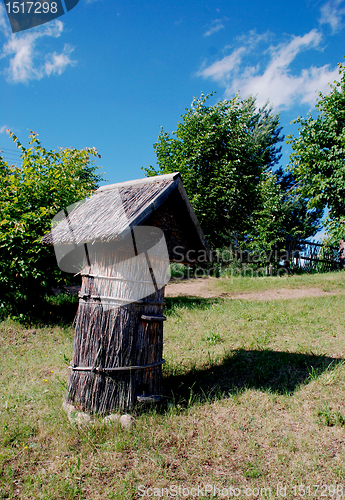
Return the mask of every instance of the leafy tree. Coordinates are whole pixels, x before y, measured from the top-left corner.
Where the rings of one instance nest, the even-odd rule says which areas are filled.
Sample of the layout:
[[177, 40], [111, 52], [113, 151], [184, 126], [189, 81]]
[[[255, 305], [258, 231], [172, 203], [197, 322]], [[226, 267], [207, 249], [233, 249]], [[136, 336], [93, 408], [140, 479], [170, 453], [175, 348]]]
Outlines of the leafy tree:
[[96, 148], [87, 148], [83, 150], [68, 148], [52, 151], [46, 150], [39, 141], [37, 133], [31, 132], [29, 145], [26, 149], [13, 133], [9, 133], [21, 153], [22, 167], [11, 166], [0, 157], [0, 290], [1, 296], [13, 301], [22, 298], [32, 300], [55, 285], [65, 283], [68, 278], [57, 267], [53, 248], [41, 245], [41, 237], [51, 229], [51, 222], [56, 213], [73, 203], [91, 194], [101, 179], [93, 162], [97, 154]]
[[302, 194], [297, 189], [297, 183], [292, 173], [284, 171], [280, 167], [275, 173], [276, 178], [282, 193], [282, 210], [284, 213], [284, 225], [286, 234], [288, 235], [290, 239], [305, 239], [315, 235], [320, 228], [320, 220], [323, 215], [323, 209], [314, 208], [309, 211], [307, 207], [308, 200], [304, 198]]
[[339, 64], [340, 81], [336, 81], [330, 86], [331, 90], [326, 96], [320, 93], [316, 106], [319, 111], [319, 116], [315, 119], [310, 115], [305, 119], [300, 117], [294, 122], [300, 124], [298, 137], [290, 136], [289, 140], [293, 150], [290, 159], [289, 169], [296, 179], [298, 192], [308, 201], [308, 207], [323, 211], [328, 205], [329, 213], [327, 223], [329, 231], [334, 239], [345, 238], [345, 226], [341, 223], [345, 218], [345, 65]]
[[191, 107], [182, 115], [177, 127], [177, 131], [170, 134], [162, 129], [154, 148], [157, 156], [158, 169], [151, 166], [145, 169], [148, 176], [170, 173], [179, 171], [196, 214], [209, 241], [214, 247], [228, 244], [232, 232], [247, 234], [251, 229], [251, 216], [260, 203], [260, 194], [258, 190], [263, 174], [280, 160], [278, 143], [283, 140], [279, 123], [279, 115], [274, 115], [271, 108], [267, 105], [257, 111], [255, 97], [250, 97], [241, 101], [237, 95], [231, 100], [221, 101], [212, 106], [206, 104], [211, 94], [206, 96], [202, 94], [200, 98], [193, 100]]
[[[315, 234], [319, 228], [319, 223], [323, 210], [307, 210], [307, 202], [295, 188], [295, 181], [292, 174], [284, 172], [281, 167], [274, 173], [270, 171], [264, 173], [258, 187], [259, 197], [258, 208], [252, 213], [252, 228], [245, 243], [248, 249], [261, 252], [265, 259], [265, 263], [277, 265], [281, 257], [285, 255], [286, 250], [293, 248], [294, 242], [300, 239], [305, 239]], [[286, 245], [288, 241], [288, 249]]]
[[285, 246], [286, 236], [285, 223], [286, 225], [286, 212], [284, 209], [284, 194], [277, 180], [277, 176], [270, 171], [263, 174], [258, 187], [259, 197], [258, 205], [251, 217], [252, 227], [245, 243], [248, 248], [263, 252], [267, 263], [271, 263], [274, 259], [274, 255], [273, 251]]

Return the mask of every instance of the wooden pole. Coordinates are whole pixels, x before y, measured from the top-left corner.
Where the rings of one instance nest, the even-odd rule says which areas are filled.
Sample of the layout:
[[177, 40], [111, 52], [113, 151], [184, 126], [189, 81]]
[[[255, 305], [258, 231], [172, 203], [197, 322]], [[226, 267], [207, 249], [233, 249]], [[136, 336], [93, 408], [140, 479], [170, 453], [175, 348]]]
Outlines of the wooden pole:
[[344, 239], [340, 239], [339, 246], [339, 261], [340, 269], [343, 269], [345, 265], [345, 243]]

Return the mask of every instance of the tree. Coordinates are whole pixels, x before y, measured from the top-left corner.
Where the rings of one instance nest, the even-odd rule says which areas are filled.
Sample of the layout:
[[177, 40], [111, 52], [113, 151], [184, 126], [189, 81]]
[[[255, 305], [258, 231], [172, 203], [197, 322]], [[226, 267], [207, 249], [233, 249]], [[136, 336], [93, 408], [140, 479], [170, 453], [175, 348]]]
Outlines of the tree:
[[32, 299], [50, 289], [52, 285], [63, 284], [69, 278], [58, 269], [53, 248], [42, 246], [41, 237], [51, 229], [51, 222], [56, 213], [73, 203], [91, 194], [97, 187], [101, 177], [97, 172], [98, 168], [93, 163], [97, 153], [96, 148], [87, 148], [83, 150], [68, 148], [52, 151], [46, 150], [39, 141], [37, 133], [31, 132], [30, 137], [29, 148], [25, 148], [11, 132], [10, 135], [21, 153], [22, 167], [11, 166], [0, 157], [0, 288], [1, 296], [13, 301], [22, 298]]
[[314, 208], [309, 211], [307, 207], [308, 200], [303, 197], [301, 193], [297, 189], [297, 185], [296, 180], [291, 172], [287, 172], [280, 168], [274, 173], [282, 193], [282, 210], [285, 215], [284, 222], [285, 232], [288, 237], [295, 240], [308, 238], [315, 235], [320, 228], [320, 220], [323, 214], [323, 209]]
[[186, 110], [177, 126], [177, 131], [170, 134], [162, 129], [154, 148], [157, 156], [158, 169], [151, 166], [145, 169], [148, 176], [170, 173], [179, 171], [193, 207], [209, 242], [215, 247], [229, 244], [229, 239], [232, 232], [244, 234], [250, 230], [251, 215], [258, 205], [259, 201], [258, 189], [263, 173], [274, 166], [280, 159], [280, 148], [276, 145], [283, 140], [279, 123], [279, 115], [275, 115], [267, 104], [262, 109], [256, 110], [256, 100], [253, 96], [241, 101], [237, 95], [231, 100], [221, 101], [212, 106], [206, 104], [211, 95], [203, 95], [199, 98], [192, 101], [191, 108]]
[[265, 260], [265, 265], [272, 264], [277, 266], [282, 256], [286, 256], [286, 251], [293, 247], [295, 241], [313, 236], [318, 231], [323, 210], [315, 209], [311, 211], [307, 211], [307, 202], [295, 188], [295, 180], [292, 174], [284, 172], [281, 167], [273, 173], [269, 171], [264, 173], [258, 187], [259, 197], [258, 208], [252, 213], [252, 228], [246, 242], [247, 248], [257, 252], [261, 252]]
[[331, 90], [327, 95], [319, 94], [316, 106], [319, 111], [319, 116], [315, 119], [309, 114], [306, 119], [300, 117], [294, 122], [300, 124], [298, 137], [290, 136], [289, 141], [292, 146], [293, 152], [290, 157], [289, 169], [296, 179], [298, 192], [307, 200], [308, 209], [324, 210], [328, 205], [329, 211], [327, 222], [328, 230], [334, 239], [345, 238], [345, 226], [341, 224], [345, 217], [345, 65], [339, 64], [340, 81], [336, 81], [330, 86]]

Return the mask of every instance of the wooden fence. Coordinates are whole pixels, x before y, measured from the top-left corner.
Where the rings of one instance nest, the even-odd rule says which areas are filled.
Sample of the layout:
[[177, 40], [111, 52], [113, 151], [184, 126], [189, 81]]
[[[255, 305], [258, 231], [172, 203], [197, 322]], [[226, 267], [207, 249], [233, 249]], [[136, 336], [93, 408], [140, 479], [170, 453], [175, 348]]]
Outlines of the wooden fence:
[[291, 269], [298, 268], [308, 272], [316, 271], [321, 272], [340, 270], [339, 247], [328, 245], [313, 241], [305, 241], [301, 240], [291, 245], [290, 248], [290, 265]]

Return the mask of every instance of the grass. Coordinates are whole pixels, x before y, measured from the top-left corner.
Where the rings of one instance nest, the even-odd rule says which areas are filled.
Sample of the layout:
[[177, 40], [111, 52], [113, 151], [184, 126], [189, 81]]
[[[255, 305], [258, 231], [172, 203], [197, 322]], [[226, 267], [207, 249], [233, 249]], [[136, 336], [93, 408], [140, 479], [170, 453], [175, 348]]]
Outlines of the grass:
[[[42, 321], [48, 311], [39, 313], [39, 326], [25, 326], [8, 320], [0, 324], [0, 498], [41, 499], [88, 499], [92, 500], [158, 498], [194, 498], [190, 488], [199, 486], [200, 498], [224, 498], [224, 493], [236, 492], [236, 498], [278, 498], [277, 489], [286, 487], [285, 499], [303, 498], [303, 484], [309, 498], [336, 498], [345, 479], [345, 334], [343, 272], [324, 275], [298, 276], [286, 279], [289, 287], [328, 287], [337, 295], [290, 300], [254, 301], [221, 299], [167, 298], [164, 355], [167, 362], [164, 367], [165, 403], [157, 408], [136, 408], [136, 429], [124, 430], [117, 424], [106, 426], [99, 419], [93, 427], [79, 427], [70, 423], [61, 408], [68, 375], [67, 363], [72, 354], [73, 330], [56, 303], [49, 320]], [[233, 284], [238, 291], [258, 290], [276, 286], [276, 278], [247, 279], [247, 289], [241, 278]], [[226, 280], [218, 280], [215, 286], [225, 289], [230, 285]], [[75, 304], [70, 304], [69, 317]]]
[[345, 280], [343, 271], [328, 273], [302, 274], [275, 276], [271, 276], [265, 277], [261, 276], [252, 278], [249, 270], [247, 276], [238, 276], [235, 274], [226, 278], [214, 280], [214, 286], [219, 290], [225, 292], [237, 293], [244, 292], [253, 292], [278, 289], [283, 288], [294, 289], [299, 288], [318, 288], [326, 292], [345, 292]]

